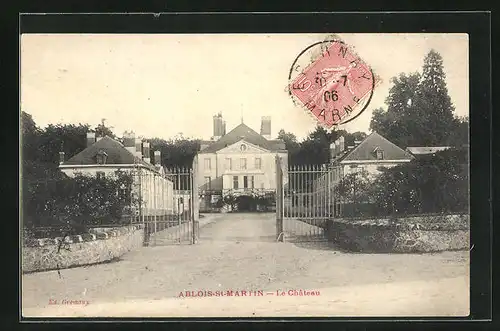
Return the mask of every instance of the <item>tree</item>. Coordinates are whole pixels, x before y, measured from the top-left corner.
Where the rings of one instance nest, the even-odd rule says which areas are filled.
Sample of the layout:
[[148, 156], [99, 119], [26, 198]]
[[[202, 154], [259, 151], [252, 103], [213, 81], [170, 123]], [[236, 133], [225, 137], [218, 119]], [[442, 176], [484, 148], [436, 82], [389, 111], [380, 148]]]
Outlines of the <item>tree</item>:
[[37, 161], [52, 167], [57, 167], [59, 163], [59, 152], [64, 151], [67, 158], [71, 157], [86, 148], [86, 135], [89, 130], [89, 124], [80, 124], [76, 125], [70, 124], [59, 124], [55, 125], [49, 124], [41, 133]]
[[423, 120], [422, 135], [421, 140], [425, 146], [440, 145], [447, 145], [449, 142], [448, 138], [450, 133], [455, 129], [454, 124], [454, 107], [448, 94], [445, 78], [446, 78], [443, 67], [443, 60], [440, 54], [434, 50], [431, 50], [424, 59], [423, 73], [418, 92], [418, 109], [424, 117]]
[[375, 131], [400, 147], [404, 148], [412, 145], [420, 146], [421, 134], [424, 114], [417, 110], [418, 87], [420, 79], [419, 73], [414, 73], [407, 75], [402, 73], [397, 77], [393, 77], [391, 81], [393, 84], [385, 101], [388, 107], [386, 112], [382, 108], [374, 109], [370, 125], [370, 130]]
[[455, 147], [462, 147], [469, 144], [469, 122], [468, 117], [458, 117], [454, 119], [454, 129], [448, 133], [450, 134], [449, 138], [449, 145]]
[[31, 115], [23, 111], [21, 113], [21, 131], [22, 137], [21, 139], [23, 164], [27, 164], [24, 162], [32, 162], [36, 160], [38, 151], [40, 134], [40, 129], [36, 125]]
[[386, 214], [439, 213], [468, 211], [469, 202], [468, 175], [468, 153], [465, 148], [447, 150], [439, 152], [434, 155], [424, 156], [413, 160], [409, 163], [386, 169], [382, 169], [381, 173], [372, 184], [372, 193], [377, 205], [384, 209]]
[[319, 165], [329, 163], [330, 157], [330, 144], [341, 136], [345, 137], [345, 145], [353, 145], [355, 140], [363, 140], [368, 134], [359, 131], [354, 133], [350, 133], [344, 130], [336, 130], [328, 131], [321, 126], [317, 126], [314, 131], [310, 132], [308, 136], [301, 142], [297, 142], [296, 136], [292, 133], [287, 132], [282, 129], [279, 131], [278, 138], [284, 141], [289, 155], [289, 165]]
[[299, 143], [297, 142], [297, 138], [294, 133], [287, 132], [283, 129], [281, 129], [278, 134], [278, 139], [282, 140], [284, 142], [287, 149], [289, 151], [296, 149], [299, 147]]
[[106, 119], [102, 118], [101, 123], [96, 126], [94, 130], [95, 134], [96, 132], [96, 137], [101, 137], [108, 136], [114, 139], [116, 139], [116, 137], [112, 130], [111, 131], [112, 127], [107, 127], [105, 124]]
[[[370, 125], [370, 129], [379, 133], [400, 147], [404, 148], [410, 146], [440, 146], [465, 144], [463, 132], [465, 126], [463, 122], [454, 117], [454, 107], [449, 96], [445, 80], [442, 57], [438, 52], [432, 50], [425, 56], [422, 74], [412, 73], [408, 75], [403, 73], [392, 79], [393, 85], [386, 100], [387, 112], [380, 108], [374, 110]], [[454, 134], [457, 130], [462, 133]]]
[[155, 150], [160, 150], [162, 157], [162, 164], [168, 168], [177, 167], [184, 167], [191, 168], [193, 160], [200, 148], [200, 140], [191, 140], [183, 137], [176, 139], [166, 140], [159, 138], [154, 138], [149, 140], [151, 145], [150, 156], [153, 160], [153, 154]]
[[370, 192], [372, 179], [369, 174], [366, 170], [354, 172], [344, 176], [337, 187], [337, 192], [340, 198], [343, 203], [366, 203], [370, 201], [371, 196]]

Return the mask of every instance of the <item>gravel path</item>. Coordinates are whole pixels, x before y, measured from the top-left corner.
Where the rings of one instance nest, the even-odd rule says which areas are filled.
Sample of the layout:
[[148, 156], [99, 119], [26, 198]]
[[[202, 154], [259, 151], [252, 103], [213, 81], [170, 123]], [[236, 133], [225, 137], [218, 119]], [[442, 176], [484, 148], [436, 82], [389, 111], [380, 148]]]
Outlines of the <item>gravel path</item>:
[[[25, 316], [268, 316], [366, 316], [469, 315], [469, 252], [447, 252], [431, 254], [352, 254], [335, 251], [326, 243], [295, 244], [275, 242], [274, 214], [224, 214], [208, 216], [202, 223], [199, 245], [187, 245], [144, 247], [128, 254], [119, 262], [62, 270], [61, 277], [54, 271], [23, 275], [23, 308]], [[247, 296], [184, 298], [178, 296], [186, 291], [224, 291], [247, 291]], [[294, 289], [320, 292], [320, 296], [276, 296], [276, 290], [292, 293]], [[62, 300], [83, 301], [70, 304], [62, 304]], [[248, 296], [261, 290], [264, 296]], [[49, 305], [50, 299], [58, 301], [56, 305]]]

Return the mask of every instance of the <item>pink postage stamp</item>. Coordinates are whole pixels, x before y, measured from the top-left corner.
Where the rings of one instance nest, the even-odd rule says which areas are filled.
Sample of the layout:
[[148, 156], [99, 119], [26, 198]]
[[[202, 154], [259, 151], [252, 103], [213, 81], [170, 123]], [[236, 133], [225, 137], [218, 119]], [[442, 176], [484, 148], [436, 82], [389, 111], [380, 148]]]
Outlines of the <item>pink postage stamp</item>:
[[[356, 55], [352, 51], [344, 42], [337, 40], [331, 40], [314, 44], [308, 47], [321, 46], [321, 56], [306, 67], [300, 74], [290, 81], [288, 88], [292, 97], [298, 100], [313, 117], [322, 125], [328, 128], [341, 124], [345, 124], [361, 114], [370, 101], [377, 79], [368, 65]], [[292, 67], [296, 70], [295, 63]]]

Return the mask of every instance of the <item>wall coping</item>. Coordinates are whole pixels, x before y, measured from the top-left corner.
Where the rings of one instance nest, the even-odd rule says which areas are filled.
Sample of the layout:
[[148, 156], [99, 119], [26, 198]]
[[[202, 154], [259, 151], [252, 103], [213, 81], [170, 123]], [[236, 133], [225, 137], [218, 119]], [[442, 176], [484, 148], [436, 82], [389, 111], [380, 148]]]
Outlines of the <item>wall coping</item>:
[[49, 238], [45, 238], [29, 239], [23, 247], [41, 247], [53, 245], [58, 245], [62, 243], [68, 244], [97, 241], [100, 240], [105, 240], [127, 234], [144, 228], [143, 224], [136, 224], [119, 227], [101, 228], [95, 229], [91, 228], [88, 233], [84, 233], [79, 235], [74, 235], [63, 237]]
[[448, 215], [427, 215], [404, 217], [388, 217], [377, 219], [372, 218], [368, 219], [357, 219], [341, 218], [329, 220], [335, 223], [358, 226], [369, 226], [384, 227], [393, 229], [406, 230], [440, 231], [465, 230], [469, 230], [470, 222], [470, 214], [450, 214]]

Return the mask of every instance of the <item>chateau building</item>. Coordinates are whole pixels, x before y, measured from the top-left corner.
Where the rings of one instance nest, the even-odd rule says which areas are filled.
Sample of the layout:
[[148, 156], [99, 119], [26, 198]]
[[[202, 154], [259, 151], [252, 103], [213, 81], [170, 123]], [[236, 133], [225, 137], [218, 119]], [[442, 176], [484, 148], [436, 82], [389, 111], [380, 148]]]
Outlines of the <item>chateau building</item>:
[[[380, 168], [389, 168], [410, 162], [415, 157], [409, 152], [404, 150], [376, 132], [373, 132], [361, 141], [355, 141], [353, 145], [345, 146], [345, 140], [342, 136], [330, 145], [330, 163], [328, 172], [324, 175], [318, 178], [314, 183], [313, 192], [323, 192], [333, 190], [346, 175], [353, 174], [357, 174], [364, 171], [373, 177], [380, 173]], [[335, 214], [340, 213], [340, 201], [335, 200]]]
[[203, 197], [201, 204], [215, 203], [219, 199], [228, 194], [237, 195], [260, 195], [268, 193], [274, 193], [276, 188], [276, 156], [280, 157], [285, 179], [287, 182], [288, 160], [288, 153], [282, 140], [271, 139], [271, 117], [262, 117], [260, 134], [255, 131], [242, 122], [228, 133], [225, 132], [225, 122], [220, 114], [213, 116], [213, 138], [209, 141], [203, 141], [199, 152], [197, 156], [199, 165], [198, 184]]
[[154, 162], [152, 163], [150, 157], [150, 143], [137, 138], [133, 132], [125, 132], [121, 142], [108, 136], [98, 137], [92, 132], [87, 132], [87, 148], [66, 160], [64, 152], [60, 152], [60, 162], [59, 169], [68, 176], [73, 177], [78, 174], [101, 177], [112, 176], [118, 170], [131, 173], [134, 179], [134, 192], [141, 200], [140, 209], [136, 213], [144, 217], [170, 214], [174, 213], [173, 184], [165, 175], [164, 169], [161, 165], [161, 151], [154, 151]]

